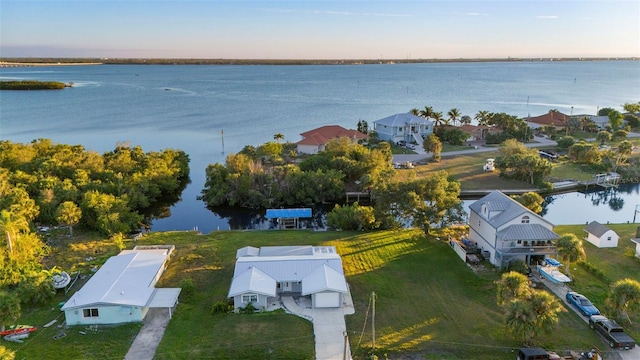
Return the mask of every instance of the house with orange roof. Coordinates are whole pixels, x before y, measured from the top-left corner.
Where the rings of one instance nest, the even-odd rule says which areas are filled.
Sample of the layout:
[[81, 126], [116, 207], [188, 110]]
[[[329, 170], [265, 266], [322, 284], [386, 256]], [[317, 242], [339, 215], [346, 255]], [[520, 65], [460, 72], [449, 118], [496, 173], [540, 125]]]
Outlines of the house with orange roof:
[[368, 138], [367, 135], [355, 130], [346, 129], [338, 125], [327, 125], [329, 126], [324, 126], [299, 134], [304, 138], [296, 143], [298, 153], [315, 154], [324, 150], [327, 144], [332, 140], [342, 138], [348, 138], [355, 142]]
[[548, 126], [554, 126], [557, 130], [564, 129], [566, 126], [567, 122], [571, 117], [556, 110], [550, 110], [549, 112], [543, 115], [528, 118], [527, 121], [530, 123], [539, 125], [535, 127]]
[[486, 139], [487, 135], [494, 134], [502, 132], [499, 128], [483, 125], [476, 125], [466, 124], [458, 127], [468, 135], [467, 141], [477, 141]]

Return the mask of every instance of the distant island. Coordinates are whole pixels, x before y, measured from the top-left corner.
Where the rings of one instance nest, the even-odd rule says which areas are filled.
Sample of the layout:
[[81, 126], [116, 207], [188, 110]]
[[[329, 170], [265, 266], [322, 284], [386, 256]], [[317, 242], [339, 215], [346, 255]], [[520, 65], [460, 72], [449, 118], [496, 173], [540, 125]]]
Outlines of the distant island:
[[228, 59], [220, 58], [216, 59], [180, 58], [0, 58], [0, 68], [7, 67], [50, 66], [116, 64], [147, 65], [352, 65], [375, 64], [404, 64], [427, 63], [474, 62], [535, 62], [568, 61], [638, 61], [640, 58], [600, 57], [595, 58], [583, 57], [562, 58], [546, 57], [516, 58], [508, 57], [506, 58], [475, 58], [427, 59], [322, 59]]
[[0, 90], [54, 90], [63, 89], [66, 87], [72, 87], [73, 83], [66, 84], [61, 82], [49, 81], [25, 80], [18, 81], [0, 81]]

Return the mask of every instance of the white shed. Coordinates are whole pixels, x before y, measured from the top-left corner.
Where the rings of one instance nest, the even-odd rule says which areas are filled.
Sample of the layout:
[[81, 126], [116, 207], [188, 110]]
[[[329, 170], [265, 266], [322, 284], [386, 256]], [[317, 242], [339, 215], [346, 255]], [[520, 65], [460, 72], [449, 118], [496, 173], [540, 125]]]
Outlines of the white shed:
[[612, 247], [617, 247], [619, 238], [619, 235], [608, 227], [595, 221], [593, 221], [585, 226], [584, 230], [587, 234], [586, 240], [594, 245], [599, 248]]
[[633, 239], [629, 239], [636, 244], [635, 251], [635, 257], [636, 257], [640, 258], [640, 238], [631, 238]]
[[173, 248], [174, 247], [144, 247], [124, 251], [119, 254], [108, 259], [103, 265], [87, 282], [80, 290], [73, 294], [61, 309], [65, 314], [65, 320], [68, 325], [113, 324], [136, 322], [141, 322], [150, 308], [175, 308], [181, 288], [155, 288], [156, 283], [162, 274]]

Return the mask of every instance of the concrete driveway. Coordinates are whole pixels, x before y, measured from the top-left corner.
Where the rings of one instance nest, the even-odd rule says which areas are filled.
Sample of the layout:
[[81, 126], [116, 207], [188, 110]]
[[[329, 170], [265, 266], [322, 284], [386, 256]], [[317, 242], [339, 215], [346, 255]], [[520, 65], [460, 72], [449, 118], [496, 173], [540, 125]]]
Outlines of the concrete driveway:
[[344, 316], [355, 313], [350, 293], [344, 296], [342, 308], [312, 308], [311, 303], [308, 297], [303, 297], [281, 296], [282, 305], [288, 312], [306, 319], [312, 321], [314, 329], [316, 360], [330, 360], [351, 359], [351, 354], [348, 339], [346, 336], [346, 327]]
[[143, 325], [125, 357], [125, 360], [153, 360], [157, 348], [163, 336], [169, 321], [169, 310], [164, 308], [151, 308], [147, 314], [143, 322]]
[[[588, 318], [584, 316], [573, 306], [567, 302], [566, 297], [567, 292], [572, 291], [566, 284], [555, 284], [545, 279], [540, 279], [536, 270], [534, 270], [534, 276], [538, 282], [542, 283], [565, 303], [568, 308], [572, 310], [582, 319], [588, 324]], [[608, 352], [615, 353], [623, 360], [636, 360], [640, 359], [640, 347], [637, 346], [630, 350], [617, 350], [609, 349], [608, 345], [599, 347], [604, 353]]]

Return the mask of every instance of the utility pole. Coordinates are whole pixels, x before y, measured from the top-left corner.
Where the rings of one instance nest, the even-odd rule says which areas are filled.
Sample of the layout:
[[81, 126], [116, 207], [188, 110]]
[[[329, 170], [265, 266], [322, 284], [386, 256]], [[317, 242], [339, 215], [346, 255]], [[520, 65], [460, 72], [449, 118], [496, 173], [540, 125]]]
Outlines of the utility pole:
[[636, 205], [635, 208], [633, 220], [633, 223], [637, 222], [636, 221], [636, 216], [639, 211], [638, 208], [640, 205]]
[[375, 302], [376, 296], [375, 292], [372, 292], [372, 339], [372, 353], [375, 353]]
[[221, 134], [222, 150], [222, 154], [226, 153], [225, 152], [224, 147], [224, 132], [225, 131], [221, 130]]

